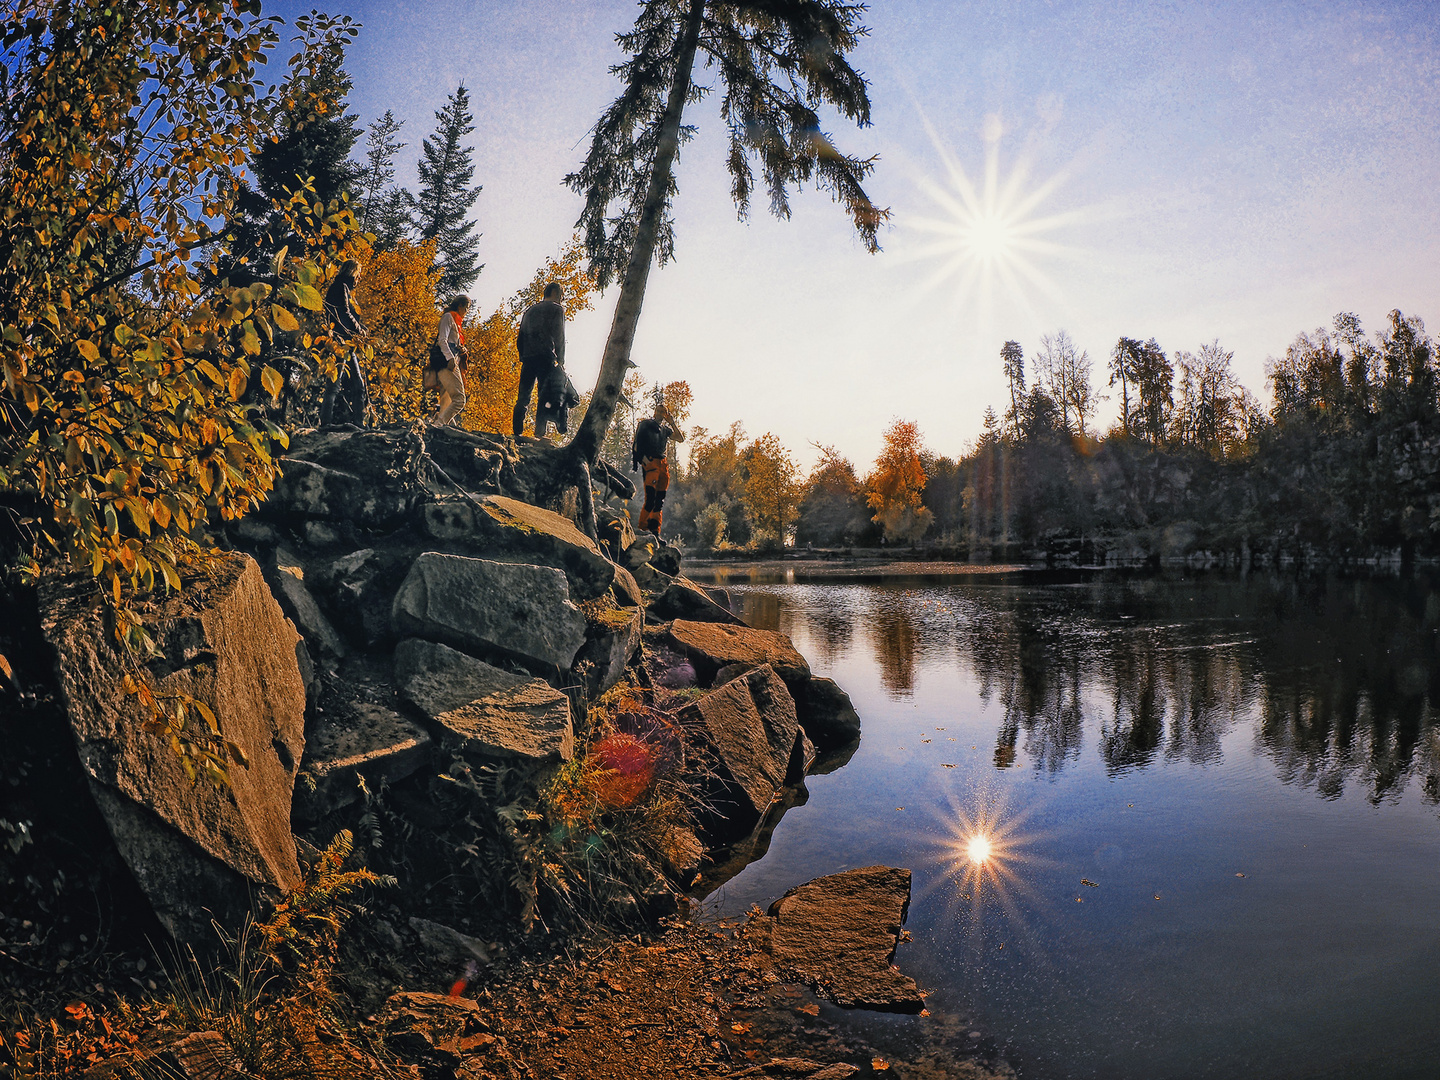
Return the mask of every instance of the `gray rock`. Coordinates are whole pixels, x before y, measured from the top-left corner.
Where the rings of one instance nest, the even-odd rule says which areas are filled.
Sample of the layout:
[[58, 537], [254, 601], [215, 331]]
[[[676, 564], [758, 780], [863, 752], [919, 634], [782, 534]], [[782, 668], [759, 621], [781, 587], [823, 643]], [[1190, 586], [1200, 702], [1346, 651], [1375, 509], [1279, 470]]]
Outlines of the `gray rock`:
[[571, 596], [581, 601], [597, 598], [609, 589], [615, 577], [615, 565], [608, 559], [595, 541], [583, 533], [568, 519], [556, 513], [507, 497], [490, 495], [481, 497], [473, 508], [474, 542], [488, 554], [503, 555], [523, 562], [547, 565], [563, 570], [569, 583]]
[[303, 567], [298, 559], [281, 546], [276, 551], [275, 559], [264, 571], [265, 579], [281, 608], [294, 623], [317, 659], [326, 663], [332, 663], [348, 654], [348, 648], [329, 620], [322, 612], [305, 584]]
[[297, 784], [292, 817], [299, 822], [313, 823], [339, 808], [356, 802], [360, 796], [358, 781], [361, 776], [372, 790], [382, 782], [393, 783], [413, 774], [426, 762], [432, 739], [421, 726], [380, 705], [367, 702], [351, 702], [316, 719], [309, 727], [301, 781]]
[[629, 571], [619, 566], [615, 566], [615, 578], [612, 584], [612, 592], [618, 604], [627, 607], [637, 607], [643, 605], [644, 599], [637, 581]]
[[795, 696], [799, 722], [819, 750], [824, 753], [852, 744], [859, 738], [861, 731], [860, 719], [845, 691], [829, 678], [813, 677], [801, 686]]
[[673, 545], [660, 545], [648, 561], [659, 572], [673, 577], [679, 575], [681, 564], [681, 555], [679, 549]]
[[261, 505], [266, 513], [357, 524], [372, 528], [396, 525], [409, 513], [422, 488], [421, 466], [425, 444], [411, 431], [353, 430], [303, 430], [294, 433], [281, 467], [282, 475], [268, 501]]
[[[191, 935], [183, 914], [209, 909], [219, 914], [245, 905], [244, 891], [236, 898], [232, 885], [286, 891], [298, 882], [299, 871], [289, 817], [295, 775], [304, 747], [305, 688], [295, 656], [299, 638], [267, 587], [257, 564], [248, 556], [236, 553], [222, 556], [205, 576], [188, 581], [185, 591], [141, 610], [162, 655], [148, 666], [161, 701], [188, 695], [213, 710], [223, 737], [239, 746], [249, 766], [230, 765], [228, 787], [192, 782], [169, 743], [144, 729], [147, 718], [135, 696], [126, 693], [122, 682], [132, 663], [117, 654], [88, 580], [51, 578], [39, 590], [44, 634], [57, 653], [59, 677], [79, 755], [121, 854], [167, 925], [180, 936]], [[134, 814], [117, 810], [133, 803]]]
[[682, 576], [671, 579], [663, 592], [652, 600], [648, 606], [649, 614], [663, 621], [678, 619], [694, 621], [743, 625], [743, 620], [711, 598], [706, 591]]
[[782, 977], [810, 985], [816, 993], [841, 1006], [914, 1013], [920, 1012], [925, 1003], [914, 981], [891, 965], [910, 900], [911, 874], [908, 869], [875, 866], [822, 877], [793, 889], [771, 905], [765, 917], [754, 920], [744, 931]]
[[420, 506], [421, 528], [425, 535], [442, 542], [472, 539], [475, 531], [475, 511], [470, 501], [460, 496], [426, 499]]
[[587, 631], [587, 641], [576, 656], [575, 667], [578, 672], [588, 663], [586, 679], [587, 690], [592, 698], [597, 697], [621, 681], [630, 662], [640, 647], [644, 613], [638, 607], [607, 612], [601, 622], [590, 622]]
[[767, 665], [762, 665], [684, 707], [676, 714], [687, 730], [700, 736], [715, 751], [718, 788], [710, 793], [710, 801], [723, 820], [711, 823], [711, 832], [749, 831], [758, 823], [789, 776], [800, 733], [792, 700], [781, 678]]
[[516, 676], [444, 645], [409, 638], [396, 647], [394, 675], [404, 697], [446, 732], [446, 741], [460, 750], [496, 757], [521, 757], [542, 760], [570, 760], [575, 753], [569, 698], [539, 679]]
[[471, 651], [495, 652], [554, 669], [569, 669], [585, 639], [585, 619], [570, 601], [565, 575], [557, 569], [523, 564], [513, 564], [428, 552], [416, 558], [392, 603], [392, 622], [397, 635], [422, 637]]
[[413, 916], [408, 919], [409, 927], [415, 932], [419, 948], [428, 954], [432, 962], [459, 972], [468, 963], [473, 962], [486, 965], [490, 963], [489, 946], [484, 942], [444, 924]]

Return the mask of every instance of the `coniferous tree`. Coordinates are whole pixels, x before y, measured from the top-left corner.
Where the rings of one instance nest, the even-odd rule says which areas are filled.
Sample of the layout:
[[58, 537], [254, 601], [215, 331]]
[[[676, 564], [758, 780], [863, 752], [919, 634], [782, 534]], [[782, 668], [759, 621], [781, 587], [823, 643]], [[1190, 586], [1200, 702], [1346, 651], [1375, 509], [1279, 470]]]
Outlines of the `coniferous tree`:
[[366, 159], [357, 184], [360, 207], [359, 215], [362, 228], [376, 235], [375, 248], [382, 251], [393, 249], [399, 240], [407, 236], [409, 229], [408, 205], [405, 192], [393, 184], [395, 156], [406, 144], [397, 139], [404, 122], [396, 119], [390, 109], [368, 127]]
[[460, 293], [473, 282], [484, 265], [477, 262], [479, 234], [473, 232], [475, 223], [466, 219], [482, 189], [472, 185], [475, 170], [472, 158], [474, 147], [462, 146], [462, 141], [474, 130], [467, 89], [462, 83], [447, 100], [446, 106], [435, 113], [438, 124], [434, 137], [423, 140], [419, 170], [420, 188], [418, 196], [408, 198], [414, 229], [421, 241], [433, 239], [437, 241], [437, 257], [445, 269], [441, 282], [441, 294]]
[[[241, 179], [234, 194], [234, 210], [227, 224], [234, 254], [252, 261], [293, 243], [274, 204], [287, 202], [291, 194], [309, 185], [323, 205], [352, 193], [360, 171], [348, 158], [360, 134], [357, 118], [345, 108], [352, 81], [343, 66], [345, 49], [359, 31], [350, 18], [313, 15], [299, 17], [294, 24], [314, 60], [290, 73], [271, 116], [272, 134], [250, 161], [255, 187]], [[226, 266], [233, 280], [238, 266]]]
[[587, 201], [579, 222], [601, 287], [618, 278], [621, 289], [596, 386], [571, 448], [578, 461], [595, 462], [620, 397], [650, 268], [657, 255], [663, 264], [673, 254], [673, 168], [681, 144], [694, 134], [682, 121], [685, 105], [701, 96], [691, 79], [698, 54], [717, 70], [723, 90], [720, 112], [730, 132], [727, 165], [732, 178], [732, 195], [743, 220], [756, 182], [751, 162], [758, 160], [772, 213], [788, 218], [790, 186], [812, 180], [844, 206], [868, 250], [878, 250], [878, 230], [889, 212], [874, 205], [861, 186], [876, 160], [843, 155], [821, 129], [817, 106], [828, 105], [863, 127], [870, 123], [867, 80], [850, 66], [846, 55], [867, 31], [860, 21], [863, 6], [839, 0], [684, 0], [643, 0], [634, 29], [617, 40], [629, 58], [614, 69], [627, 86], [597, 122], [585, 162], [566, 182]]

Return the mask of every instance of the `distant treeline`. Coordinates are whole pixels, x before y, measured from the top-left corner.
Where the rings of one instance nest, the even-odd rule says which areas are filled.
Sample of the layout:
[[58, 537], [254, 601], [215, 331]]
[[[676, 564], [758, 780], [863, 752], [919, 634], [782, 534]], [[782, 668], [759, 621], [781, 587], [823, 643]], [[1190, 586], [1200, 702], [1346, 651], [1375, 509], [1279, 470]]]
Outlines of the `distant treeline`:
[[955, 460], [928, 450], [915, 423], [897, 420], [887, 432], [881, 456], [864, 476], [834, 449], [822, 446], [820, 463], [805, 477], [773, 434], [748, 441], [740, 424], [719, 435], [697, 428], [681, 457], [666, 512], [666, 529], [695, 548], [773, 550], [787, 544], [821, 547], [900, 545], [939, 548], [962, 558], [1004, 558], [1027, 552], [1123, 551], [1135, 558], [1209, 551], [1221, 557], [1253, 552], [1323, 559], [1440, 554], [1440, 401], [1434, 350], [1420, 319], [1393, 311], [1385, 329], [1368, 337], [1354, 314], [1337, 314], [1332, 327], [1301, 334], [1266, 370], [1273, 401], [1268, 413], [1230, 372], [1232, 354], [1217, 343], [1167, 354], [1155, 341], [1120, 337], [1108, 359], [1109, 388], [1121, 406], [1115, 426], [1101, 434], [1091, 428], [1096, 401], [1090, 359], [1063, 332], [1045, 338], [1027, 366], [1019, 344], [1006, 341], [1000, 356], [1010, 390], [1003, 416], [988, 408], [980, 438]]

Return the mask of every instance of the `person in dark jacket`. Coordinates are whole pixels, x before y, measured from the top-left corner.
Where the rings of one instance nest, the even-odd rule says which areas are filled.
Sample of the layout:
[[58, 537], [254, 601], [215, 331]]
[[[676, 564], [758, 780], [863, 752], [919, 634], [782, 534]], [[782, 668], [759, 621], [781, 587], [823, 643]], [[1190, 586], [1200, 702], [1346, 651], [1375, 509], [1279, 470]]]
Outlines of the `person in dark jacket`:
[[558, 283], [552, 282], [545, 286], [542, 300], [531, 306], [523, 313], [517, 336], [517, 349], [520, 360], [520, 378], [512, 425], [513, 435], [519, 437], [523, 432], [524, 420], [536, 383], [544, 378], [555, 367], [563, 367], [565, 356], [563, 289]]
[[[336, 397], [344, 393], [341, 420], [363, 426], [369, 405], [368, 388], [359, 363], [358, 350], [350, 347], [335, 381], [326, 388], [322, 402], [320, 421], [322, 425], [329, 425], [334, 417]], [[352, 259], [344, 263], [329, 287], [324, 299], [324, 312], [331, 325], [332, 336], [343, 344], [348, 344], [354, 337], [368, 333], [353, 304], [352, 291], [361, 273], [360, 265]]]
[[637, 425], [632, 446], [632, 471], [641, 470], [645, 491], [645, 501], [638, 520], [638, 528], [642, 531], [649, 531], [659, 537], [661, 533], [664, 501], [669, 484], [667, 453], [669, 441], [683, 442], [685, 437], [662, 402], [656, 404], [653, 416], [642, 420]]

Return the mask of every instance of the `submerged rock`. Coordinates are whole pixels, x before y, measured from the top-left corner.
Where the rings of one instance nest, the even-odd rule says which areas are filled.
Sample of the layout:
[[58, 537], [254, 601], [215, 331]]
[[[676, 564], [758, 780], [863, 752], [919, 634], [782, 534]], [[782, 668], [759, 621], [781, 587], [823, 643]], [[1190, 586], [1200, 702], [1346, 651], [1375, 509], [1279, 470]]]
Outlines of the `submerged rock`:
[[392, 603], [392, 620], [397, 635], [422, 637], [472, 651], [493, 652], [556, 669], [568, 669], [586, 638], [584, 617], [571, 601], [565, 575], [558, 569], [427, 552], [416, 558]]
[[133, 662], [117, 653], [90, 583], [55, 578], [41, 584], [42, 631], [57, 653], [59, 676], [82, 766], [119, 851], [169, 931], [184, 940], [210, 939], [209, 912], [227, 923], [247, 909], [250, 889], [288, 890], [300, 880], [290, 820], [293, 785], [304, 746], [305, 688], [295, 655], [299, 638], [267, 587], [256, 562], [246, 555], [232, 553], [147, 613], [146, 624], [162, 655], [148, 665], [161, 703], [190, 697], [212, 710], [222, 736], [239, 747], [248, 765], [230, 764], [228, 786], [193, 782], [170, 744], [144, 728], [148, 718], [123, 681]]
[[910, 899], [911, 873], [908, 869], [874, 866], [819, 878], [791, 890], [770, 905], [766, 917], [754, 920], [744, 931], [773, 964], [780, 977], [808, 984], [821, 996], [844, 1007], [918, 1013], [925, 1005], [916, 983], [892, 965]]
[[457, 749], [491, 756], [569, 761], [575, 753], [569, 698], [542, 680], [514, 675], [444, 645], [410, 638], [398, 644], [395, 655], [395, 677], [403, 696], [445, 732], [447, 741]]

